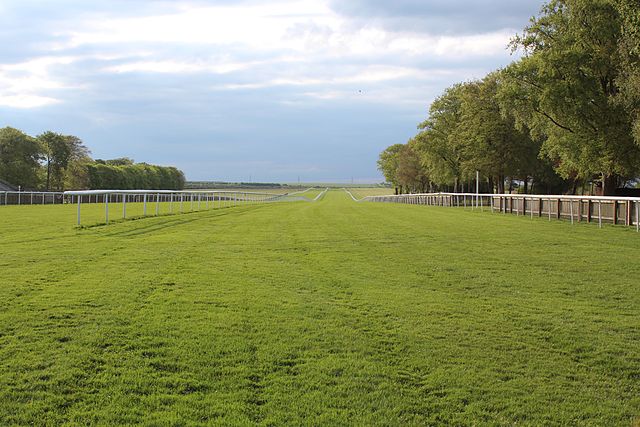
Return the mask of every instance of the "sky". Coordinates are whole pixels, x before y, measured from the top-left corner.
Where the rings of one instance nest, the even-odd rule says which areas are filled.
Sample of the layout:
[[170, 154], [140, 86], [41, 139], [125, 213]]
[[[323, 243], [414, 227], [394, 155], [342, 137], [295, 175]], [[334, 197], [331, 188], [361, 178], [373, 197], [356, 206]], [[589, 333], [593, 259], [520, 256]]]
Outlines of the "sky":
[[478, 78], [517, 59], [508, 48], [509, 39], [522, 30], [544, 3], [540, 0], [307, 0], [258, 1], [72, 0], [1, 0], [0, 5], [0, 127], [12, 126], [34, 136], [47, 130], [79, 136], [97, 158], [132, 157], [135, 161], [180, 167], [189, 180], [276, 182], [381, 182], [383, 178], [375, 166], [379, 153], [390, 144], [404, 143], [417, 133], [417, 125], [426, 118], [430, 103], [450, 85]]

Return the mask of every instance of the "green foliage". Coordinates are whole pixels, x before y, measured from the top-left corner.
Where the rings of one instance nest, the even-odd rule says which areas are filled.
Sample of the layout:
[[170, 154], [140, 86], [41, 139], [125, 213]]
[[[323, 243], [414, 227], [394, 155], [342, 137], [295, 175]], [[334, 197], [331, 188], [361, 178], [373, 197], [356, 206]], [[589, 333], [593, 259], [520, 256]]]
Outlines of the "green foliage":
[[640, 172], [640, 148], [633, 142], [630, 115], [620, 101], [620, 65], [622, 61], [619, 47], [622, 24], [622, 18], [610, 0], [554, 0], [545, 5], [540, 16], [532, 21], [523, 34], [514, 39], [513, 46], [524, 50], [526, 56], [506, 69], [506, 83], [501, 95], [501, 102], [504, 108], [512, 113], [520, 125], [528, 127], [534, 136], [543, 138], [543, 153], [554, 161], [557, 170], [565, 177], [587, 178], [600, 173], [605, 181], [605, 192], [609, 193], [614, 190], [619, 177], [633, 177]]
[[417, 127], [421, 130], [414, 139], [415, 148], [421, 155], [423, 164], [431, 180], [442, 186], [453, 182], [456, 187], [463, 177], [463, 149], [464, 141], [461, 136], [461, 111], [462, 95], [466, 86], [462, 84], [457, 84], [445, 90], [443, 94], [434, 100], [429, 109], [429, 117]]
[[0, 128], [0, 178], [16, 186], [20, 186], [24, 189], [35, 189], [39, 184], [40, 179], [39, 176], [41, 150], [37, 141], [19, 130], [10, 127]]
[[484, 176], [493, 177], [498, 185], [498, 192], [505, 191], [501, 186], [507, 176], [527, 179], [536, 173], [539, 163], [537, 157], [540, 147], [531, 138], [528, 132], [516, 128], [515, 123], [511, 115], [503, 114], [498, 104], [496, 96], [500, 85], [502, 76], [500, 72], [494, 72], [485, 77], [482, 81], [468, 83], [465, 90], [462, 94], [460, 128], [459, 132], [463, 145], [463, 169], [468, 176], [477, 170]]
[[117, 166], [111, 165], [104, 163], [95, 163], [87, 165], [88, 179], [90, 189], [155, 189], [180, 190], [184, 188], [185, 179], [183, 173], [175, 167], [167, 167], [151, 165], [144, 163]]
[[629, 112], [630, 112], [634, 127], [634, 137], [637, 144], [640, 144], [640, 6], [636, 0], [616, 0], [615, 3], [622, 18], [622, 26], [620, 42], [620, 52], [621, 56], [620, 71], [620, 81], [622, 102]]
[[46, 169], [46, 177], [45, 190], [49, 191], [53, 189], [59, 191], [63, 190], [65, 173], [71, 159], [72, 153], [69, 141], [64, 135], [50, 131], [47, 131], [36, 137], [38, 141], [41, 145]]
[[397, 174], [399, 155], [400, 151], [402, 150], [403, 144], [394, 144], [385, 149], [379, 156], [379, 159], [377, 163], [379, 169], [383, 174], [387, 182], [388, 182], [396, 186], [400, 185]]
[[130, 166], [135, 164], [134, 160], [130, 158], [126, 157], [121, 157], [123, 158], [119, 158], [107, 160], [104, 161], [105, 164], [113, 166]]
[[[75, 205], [1, 207], [4, 227], [0, 227], [3, 269], [0, 280], [0, 425], [415, 425], [632, 426], [640, 414], [639, 261], [640, 240], [634, 230], [580, 225], [446, 208], [353, 202], [342, 192], [330, 191], [322, 202], [277, 204], [216, 210], [178, 216], [153, 218], [81, 230], [74, 229]], [[104, 205], [83, 205], [83, 213], [104, 216]], [[526, 256], [526, 262], [509, 262]]]
[[402, 146], [401, 150], [398, 152], [397, 163], [396, 177], [398, 184], [409, 192], [425, 192], [430, 181], [428, 176], [422, 164], [418, 152], [413, 148], [415, 144], [411, 142]]

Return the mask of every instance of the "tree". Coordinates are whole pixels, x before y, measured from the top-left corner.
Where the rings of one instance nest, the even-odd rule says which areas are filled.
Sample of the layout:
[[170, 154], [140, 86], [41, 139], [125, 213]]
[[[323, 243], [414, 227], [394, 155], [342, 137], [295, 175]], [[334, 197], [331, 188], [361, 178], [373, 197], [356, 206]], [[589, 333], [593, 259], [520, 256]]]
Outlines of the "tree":
[[51, 131], [47, 131], [36, 137], [42, 146], [46, 170], [46, 182], [45, 187], [46, 191], [51, 191], [53, 181], [53, 187], [58, 190], [62, 190], [64, 186], [64, 176], [72, 154], [67, 138], [63, 135]]
[[[396, 187], [396, 193], [398, 193], [398, 188], [400, 185], [397, 177], [398, 163], [398, 156], [400, 151], [402, 150], [403, 144], [395, 144], [388, 147], [379, 155], [379, 159], [377, 162], [378, 168], [383, 174], [387, 182], [390, 183]], [[402, 188], [400, 188], [400, 192], [402, 192]]]
[[630, 116], [621, 101], [620, 68], [622, 61], [619, 47], [622, 24], [622, 17], [611, 0], [553, 0], [543, 7], [540, 17], [533, 19], [522, 35], [513, 40], [512, 47], [524, 49], [524, 57], [507, 68], [505, 72], [508, 77], [500, 96], [503, 108], [510, 110], [519, 126], [528, 127], [534, 139], [543, 139], [542, 152], [553, 161], [556, 170], [564, 177], [587, 178], [597, 174], [602, 177], [604, 194], [613, 194], [620, 178], [638, 175], [640, 162], [640, 148], [633, 141]]
[[416, 144], [411, 140], [410, 142], [402, 146], [398, 153], [398, 165], [396, 174], [396, 178], [399, 184], [409, 192], [425, 192], [429, 182], [429, 178], [426, 170], [423, 166], [419, 155], [417, 151], [412, 147]]
[[90, 156], [90, 152], [81, 139], [72, 135], [66, 135], [65, 139], [70, 151], [70, 156], [65, 175], [64, 188], [79, 189], [85, 189], [89, 188], [89, 178], [87, 169], [87, 165], [93, 161]]
[[460, 134], [463, 156], [462, 169], [468, 176], [478, 171], [484, 176], [490, 177], [491, 185], [496, 182], [498, 194], [504, 192], [504, 183], [507, 176], [522, 179], [527, 184], [529, 179], [534, 173], [538, 165], [537, 157], [541, 145], [534, 143], [526, 129], [516, 129], [513, 117], [502, 113], [496, 97], [502, 76], [500, 70], [487, 75], [483, 80], [469, 83], [461, 94], [460, 113]]
[[104, 160], [105, 164], [115, 166], [127, 166], [132, 165], [135, 163], [133, 159], [127, 157], [123, 157], [121, 158], [112, 159], [108, 160]]
[[38, 173], [40, 166], [39, 162], [41, 153], [40, 146], [36, 140], [19, 130], [10, 127], [0, 128], [0, 178], [10, 183], [23, 188], [35, 189], [39, 183], [39, 177]]
[[429, 171], [430, 178], [435, 182], [442, 185], [453, 183], [454, 192], [458, 192], [458, 184], [462, 182], [463, 140], [461, 136], [461, 109], [462, 95], [466, 86], [461, 83], [446, 89], [442, 95], [434, 100], [429, 109], [429, 115], [427, 119], [418, 125], [419, 132], [414, 139], [415, 150], [420, 154], [422, 163]]
[[636, 0], [616, 0], [617, 9], [622, 18], [622, 28], [619, 46], [621, 58], [620, 69], [620, 81], [622, 100], [623, 104], [630, 114], [633, 125], [633, 132], [636, 143], [640, 144], [640, 6]]

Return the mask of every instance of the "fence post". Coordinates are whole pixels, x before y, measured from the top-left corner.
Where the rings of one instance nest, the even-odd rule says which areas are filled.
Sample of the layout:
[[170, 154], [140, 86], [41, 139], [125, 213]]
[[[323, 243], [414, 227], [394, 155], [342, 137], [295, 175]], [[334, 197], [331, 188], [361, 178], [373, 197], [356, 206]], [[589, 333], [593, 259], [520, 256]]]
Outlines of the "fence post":
[[573, 200], [570, 200], [570, 210], [571, 222], [572, 226], [574, 224], [573, 211]]
[[156, 195], [156, 210], [155, 215], [158, 216], [159, 214], [160, 196], [160, 195], [158, 192]]
[[105, 221], [107, 225], [109, 222], [109, 195], [108, 192], [105, 196]]
[[126, 208], [127, 198], [127, 194], [123, 194], [123, 219], [126, 219]]
[[598, 212], [599, 224], [599, 228], [603, 227], [602, 226], [602, 215], [601, 206], [601, 202], [599, 199], [598, 204]]
[[81, 224], [81, 196], [78, 197], [77, 208], [77, 225], [80, 226]]

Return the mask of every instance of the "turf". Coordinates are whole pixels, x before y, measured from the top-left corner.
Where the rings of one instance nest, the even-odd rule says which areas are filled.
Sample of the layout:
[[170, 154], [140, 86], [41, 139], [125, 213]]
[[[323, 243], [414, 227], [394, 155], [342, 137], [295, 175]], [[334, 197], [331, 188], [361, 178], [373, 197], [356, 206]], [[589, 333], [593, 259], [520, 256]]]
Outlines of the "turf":
[[[284, 425], [634, 425], [640, 415], [640, 235], [625, 227], [595, 227], [450, 208], [352, 202], [344, 192], [332, 190], [320, 201], [238, 207], [143, 219], [90, 228], [75, 229], [75, 206], [1, 206], [0, 250], [0, 424], [70, 425], [142, 423], [152, 425]], [[101, 206], [88, 206], [86, 213], [100, 217]]]

